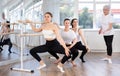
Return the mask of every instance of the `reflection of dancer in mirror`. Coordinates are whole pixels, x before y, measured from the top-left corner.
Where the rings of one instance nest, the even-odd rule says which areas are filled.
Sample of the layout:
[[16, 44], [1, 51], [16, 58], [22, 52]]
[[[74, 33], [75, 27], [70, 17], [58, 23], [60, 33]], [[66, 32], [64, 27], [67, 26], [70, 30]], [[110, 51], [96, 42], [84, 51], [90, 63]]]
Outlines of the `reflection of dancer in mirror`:
[[104, 38], [107, 48], [107, 54], [106, 58], [101, 59], [104, 60], [106, 60], [110, 63], [112, 63], [111, 57], [112, 55], [112, 49], [113, 35], [114, 37], [113, 33], [114, 35], [113, 30], [112, 24], [113, 22], [113, 18], [111, 14], [110, 13], [110, 7], [107, 5], [106, 4], [103, 8], [103, 14], [100, 19], [99, 24], [100, 22], [101, 27], [99, 31], [99, 34], [103, 34]]
[[[45, 67], [46, 65], [43, 61], [39, 56], [37, 53], [42, 53], [46, 52], [53, 53], [58, 53], [65, 54], [65, 55], [61, 61], [58, 65], [57, 68], [58, 66], [58, 70], [59, 68], [61, 72], [65, 72], [64, 71], [62, 67], [64, 63], [68, 60], [69, 57], [70, 59], [69, 50], [66, 46], [64, 42], [59, 33], [59, 29], [58, 28], [55, 24], [51, 22], [52, 16], [53, 15], [49, 12], [46, 12], [44, 15], [44, 23], [42, 23], [40, 28], [36, 28], [32, 25], [34, 25], [34, 22], [27, 20], [24, 22], [29, 23], [30, 23], [31, 26], [33, 31], [38, 32], [42, 32], [44, 37], [46, 40], [46, 44], [35, 47], [30, 50], [30, 54], [39, 62], [40, 62], [40, 67], [37, 69], [41, 69]], [[20, 20], [19, 22], [21, 22]]]
[[[84, 35], [82, 31], [82, 29], [78, 28], [78, 21], [75, 17], [74, 20], [73, 18], [71, 22], [72, 28], [72, 29], [76, 34], [78, 42], [76, 43], [75, 48], [79, 50], [82, 50], [82, 54], [81, 54], [80, 58], [82, 62], [85, 62], [84, 57], [85, 54], [89, 51], [90, 51], [90, 50], [85, 39]], [[84, 45], [82, 43], [83, 41]]]
[[[10, 47], [8, 49], [9, 53], [13, 53], [11, 52], [12, 44], [12, 43], [10, 39], [10, 34], [9, 36], [10, 32], [13, 32], [14, 30], [14, 27], [15, 23], [13, 23], [13, 28], [11, 30], [10, 27], [10, 21], [4, 21], [5, 22], [1, 22], [1, 26], [2, 25], [0, 34], [2, 35], [0, 42], [0, 53], [3, 49], [1, 48], [5, 45], [8, 45]], [[5, 20], [5, 17], [3, 12], [2, 16], [4, 20]]]

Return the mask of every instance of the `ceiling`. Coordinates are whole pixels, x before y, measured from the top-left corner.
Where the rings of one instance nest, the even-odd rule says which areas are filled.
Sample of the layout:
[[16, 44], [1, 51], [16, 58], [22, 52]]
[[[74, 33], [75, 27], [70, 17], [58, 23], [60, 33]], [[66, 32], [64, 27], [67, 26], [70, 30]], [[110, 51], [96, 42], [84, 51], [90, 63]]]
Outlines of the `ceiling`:
[[6, 8], [9, 10], [13, 9], [19, 5], [20, 3], [24, 1], [24, 5], [26, 5], [23, 7], [28, 7], [28, 5], [32, 4], [33, 1], [34, 3], [39, 1], [41, 0], [0, 0], [0, 13], [2, 11]]

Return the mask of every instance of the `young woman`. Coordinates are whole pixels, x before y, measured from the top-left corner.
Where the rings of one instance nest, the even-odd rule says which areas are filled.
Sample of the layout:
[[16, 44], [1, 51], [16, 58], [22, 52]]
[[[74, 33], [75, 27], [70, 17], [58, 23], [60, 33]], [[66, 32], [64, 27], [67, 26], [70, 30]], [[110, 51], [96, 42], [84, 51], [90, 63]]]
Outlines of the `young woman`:
[[107, 48], [107, 56], [103, 59], [101, 60], [106, 60], [110, 63], [112, 63], [111, 56], [112, 58], [112, 45], [114, 34], [112, 25], [113, 21], [113, 17], [112, 16], [109, 12], [110, 12], [110, 7], [107, 5], [106, 4], [103, 8], [103, 14], [100, 19], [101, 19], [99, 22], [101, 26], [100, 31], [99, 29], [99, 34], [103, 34], [104, 38]]
[[0, 46], [0, 53], [3, 49], [1, 48], [5, 45], [8, 45], [10, 47], [8, 49], [9, 53], [13, 53], [11, 52], [12, 44], [12, 43], [10, 39], [9, 33], [13, 31], [14, 31], [14, 24], [13, 23], [13, 28], [11, 30], [10, 27], [10, 22], [8, 21], [6, 21], [6, 23], [2, 25], [1, 32], [1, 34], [3, 34], [1, 39]]
[[[75, 17], [74, 19], [72, 19], [71, 23], [72, 27], [72, 30], [76, 33], [77, 39], [78, 40], [75, 46], [74, 47], [79, 50], [82, 50], [82, 54], [81, 54], [80, 58], [83, 63], [85, 62], [84, 57], [84, 56], [87, 52], [88, 50], [89, 52], [89, 48], [86, 41], [82, 31], [82, 29], [78, 28], [78, 21]], [[82, 44], [83, 41], [84, 45]], [[82, 38], [82, 42], [81, 41]]]
[[64, 42], [59, 33], [59, 30], [56, 24], [52, 23], [52, 21], [51, 21], [53, 16], [52, 15], [50, 12], [46, 12], [44, 15], [44, 21], [41, 26], [40, 28], [36, 28], [34, 27], [34, 23], [28, 20], [27, 19], [26, 23], [30, 23], [31, 26], [33, 31], [38, 32], [42, 32], [44, 37], [46, 40], [46, 44], [35, 47], [30, 50], [30, 54], [39, 62], [40, 62], [40, 67], [38, 69], [44, 68], [46, 65], [43, 61], [39, 56], [37, 53], [41, 53], [48, 52], [51, 54], [54, 53], [58, 53], [65, 54], [65, 55], [61, 61], [58, 65], [57, 67], [59, 68], [61, 72], [65, 72], [64, 71], [62, 67], [64, 63], [68, 60], [69, 57], [70, 59], [69, 50], [66, 46]]
[[62, 30], [61, 31], [61, 35], [63, 39], [64, 40], [66, 45], [70, 50], [71, 56], [72, 54], [71, 62], [73, 66], [77, 66], [76, 65], [74, 62], [75, 59], [78, 55], [78, 51], [75, 47], [75, 46], [77, 42], [77, 38], [73, 30], [70, 29], [70, 19], [66, 19], [68, 18], [64, 19], [64, 24], [65, 28]]

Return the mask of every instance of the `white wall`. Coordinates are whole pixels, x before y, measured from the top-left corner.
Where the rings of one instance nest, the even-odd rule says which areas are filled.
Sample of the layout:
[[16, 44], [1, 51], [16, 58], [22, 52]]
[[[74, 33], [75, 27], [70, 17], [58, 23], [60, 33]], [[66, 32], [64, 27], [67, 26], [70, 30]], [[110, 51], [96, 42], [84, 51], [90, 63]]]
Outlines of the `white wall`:
[[[91, 50], [91, 51], [100, 52], [105, 52], [106, 48], [103, 36], [98, 34], [98, 30], [89, 29], [91, 30], [87, 29], [85, 29], [84, 31], [83, 29], [85, 37], [89, 46]], [[25, 36], [25, 41], [26, 47], [27, 45], [30, 46], [36, 46], [41, 45], [45, 43], [45, 39], [41, 36], [27, 36], [26, 38]], [[113, 52], [120, 52], [120, 30], [115, 30], [115, 33], [113, 43]], [[20, 38], [16, 35], [18, 34], [12, 34], [11, 36], [11, 40], [14, 44], [18, 45], [19, 48], [20, 46]], [[35, 32], [30, 32], [29, 30], [29, 33], [33, 33]]]
[[[101, 51], [101, 52], [106, 50], [106, 48], [103, 36], [98, 34], [98, 30], [92, 30], [94, 29], [86, 30], [88, 29], [84, 30], [84, 32], [87, 42], [89, 46], [92, 51]], [[113, 41], [113, 52], [120, 52], [120, 30], [115, 30], [115, 33]]]

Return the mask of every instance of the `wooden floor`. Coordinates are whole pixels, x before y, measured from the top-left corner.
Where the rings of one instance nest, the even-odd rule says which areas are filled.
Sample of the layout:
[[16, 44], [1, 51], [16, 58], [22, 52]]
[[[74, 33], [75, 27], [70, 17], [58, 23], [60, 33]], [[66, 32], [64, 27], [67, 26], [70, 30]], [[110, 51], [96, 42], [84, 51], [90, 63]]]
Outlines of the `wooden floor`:
[[[10, 54], [8, 50], [8, 46], [6, 44], [3, 48], [3, 50], [4, 51], [0, 52], [0, 62], [9, 60], [14, 59], [18, 59], [20, 56], [20, 48], [19, 48], [14, 45], [13, 46], [11, 50], [13, 53]], [[29, 53], [29, 48], [25, 48], [24, 51], [24, 55], [28, 55]]]
[[105, 56], [105, 53], [88, 53], [85, 57], [86, 63], [81, 63], [80, 59], [78, 58], [74, 61], [77, 63], [77, 67], [72, 67], [71, 63], [70, 62], [66, 62], [64, 65], [64, 67], [65, 73], [61, 73], [58, 69], [56, 64], [54, 64], [52, 63], [56, 60], [52, 59], [47, 58], [50, 56], [46, 55], [48, 56], [43, 56], [42, 58], [45, 62], [47, 65], [46, 67], [40, 70], [35, 69], [39, 66], [39, 63], [34, 59], [28, 60], [24, 62], [24, 67], [25, 69], [29, 69], [34, 70], [34, 73], [23, 72], [17, 71], [11, 71], [10, 69], [11, 67], [15, 68], [19, 68], [20, 67], [20, 63], [16, 63], [8, 65], [2, 66], [0, 68], [0, 76], [119, 76], [120, 74], [120, 53], [113, 53], [113, 60], [112, 58], [113, 64], [106, 63], [108, 62], [99, 60]]

